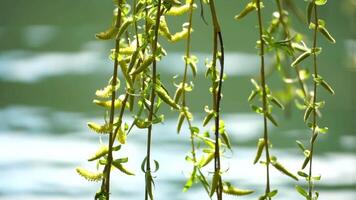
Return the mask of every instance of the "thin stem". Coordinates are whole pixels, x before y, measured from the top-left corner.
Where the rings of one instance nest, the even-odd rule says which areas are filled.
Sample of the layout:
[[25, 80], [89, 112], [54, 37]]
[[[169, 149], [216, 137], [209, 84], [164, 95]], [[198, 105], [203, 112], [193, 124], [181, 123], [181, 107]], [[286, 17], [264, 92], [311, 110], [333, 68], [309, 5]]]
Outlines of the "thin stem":
[[[185, 62], [183, 79], [182, 84], [183, 89], [182, 94], [182, 104], [183, 110], [186, 106], [186, 95], [185, 86], [187, 81], [188, 61], [191, 55], [190, 53], [191, 45], [191, 36], [192, 24], [193, 10], [194, 0], [193, 0], [190, 2], [189, 9], [189, 19], [188, 33], [186, 45], [186, 53], [185, 58], [186, 56]], [[192, 127], [191, 121], [189, 117], [187, 116], [185, 116], [187, 120], [189, 128], [191, 135], [190, 133], [191, 150], [193, 162], [195, 163], [197, 162], [195, 150], [194, 133]]]
[[[152, 69], [152, 86], [150, 98], [150, 107], [148, 119], [149, 122], [152, 122], [153, 116], [154, 112], [155, 92], [155, 86], [157, 81], [156, 70], [156, 59], [153, 60]], [[156, 17], [154, 33], [154, 41], [152, 45], [152, 52], [154, 57], [156, 57], [156, 53], [158, 40], [158, 33], [160, 22], [160, 18], [162, 13], [161, 10], [161, 0], [158, 0], [157, 12]], [[151, 123], [149, 127], [148, 128], [147, 142], [146, 163], [146, 172], [150, 174], [150, 160], [151, 154], [150, 156], [151, 151], [151, 147], [152, 129], [152, 123]], [[148, 200], [149, 192], [147, 188], [147, 184], [152, 184], [150, 180], [145, 179], [146, 183], [144, 184], [146, 185], [145, 190], [145, 200]]]
[[[283, 10], [282, 4], [281, 4], [280, 0], [276, 0], [277, 8], [278, 6], [278, 11], [280, 15], [279, 20], [282, 25], [284, 32], [285, 39], [290, 39], [290, 34], [288, 26], [285, 22], [284, 20], [285, 16]], [[305, 99], [307, 96], [307, 94], [306, 90], [305, 85], [300, 75], [300, 68], [298, 64], [297, 66], [296, 64], [295, 69], [297, 76], [298, 82], [303, 93]], [[294, 61], [295, 59], [295, 55], [293, 53], [292, 57]], [[289, 46], [291, 46], [291, 42], [289, 40]]]
[[[111, 139], [114, 133], [112, 129], [109, 135], [108, 154], [107, 161], [107, 165], [105, 165], [104, 170], [104, 176], [101, 189], [103, 190], [107, 197], [107, 200], [109, 200], [110, 196], [110, 174], [111, 164], [113, 159], [112, 154], [112, 149], [113, 143], [112, 139]], [[115, 88], [117, 83], [117, 75], [119, 62], [118, 61], [120, 38], [116, 36], [115, 47], [115, 56], [114, 67], [112, 83], [112, 88]], [[111, 96], [111, 101], [110, 114], [109, 123], [112, 128], [113, 125], [115, 112], [115, 108], [116, 90], [113, 90]], [[121, 25], [121, 11], [120, 7], [121, 3], [121, 0], [119, 0], [118, 3], [118, 13], [115, 25], [118, 29]]]
[[[268, 131], [267, 120], [266, 113], [268, 112], [267, 103], [266, 85], [265, 80], [265, 72], [264, 51], [264, 46], [265, 44], [263, 38], [263, 32], [262, 17], [261, 13], [260, 0], [257, 0], [257, 9], [258, 15], [259, 29], [260, 49], [261, 69], [260, 74], [261, 78], [262, 92], [263, 110], [264, 114], [263, 116], [264, 122], [264, 140], [265, 144], [266, 162], [266, 186], [265, 193], [266, 197], [267, 195], [270, 191], [270, 174], [269, 170], [270, 160], [269, 150]], [[272, 199], [269, 196], [268, 199]]]
[[[213, 98], [214, 110], [216, 114], [215, 119], [215, 142], [214, 163], [214, 169], [215, 173], [220, 173], [221, 168], [220, 153], [219, 139], [220, 115], [220, 106], [222, 87], [222, 82], [224, 71], [224, 48], [223, 44], [222, 35], [215, 8], [214, 0], [210, 0], [209, 2], [212, 18], [214, 28], [213, 33], [213, 39], [214, 43], [213, 48], [213, 60], [212, 67], [214, 68], [213, 72]], [[221, 54], [220, 63], [220, 74], [217, 87], [215, 83], [216, 81], [216, 63], [218, 52], [218, 42], [220, 45]], [[222, 200], [222, 180], [220, 175], [216, 189], [217, 200]]]
[[[313, 158], [314, 150], [314, 144], [318, 134], [317, 134], [316, 130], [317, 118], [317, 112], [315, 107], [313, 110], [313, 123], [312, 136], [310, 142], [310, 152], [309, 171], [308, 190], [308, 194], [309, 198], [312, 198], [313, 194], [312, 171]], [[315, 24], [313, 42], [313, 49], [316, 49], [317, 45], [317, 38], [318, 22], [318, 18], [317, 7], [318, 6], [314, 5], [314, 22]], [[314, 77], [315, 75], [316, 79], [318, 77], [317, 62], [317, 56], [315, 52], [313, 55]], [[317, 99], [317, 84], [314, 80], [313, 89], [313, 106], [316, 105]]]

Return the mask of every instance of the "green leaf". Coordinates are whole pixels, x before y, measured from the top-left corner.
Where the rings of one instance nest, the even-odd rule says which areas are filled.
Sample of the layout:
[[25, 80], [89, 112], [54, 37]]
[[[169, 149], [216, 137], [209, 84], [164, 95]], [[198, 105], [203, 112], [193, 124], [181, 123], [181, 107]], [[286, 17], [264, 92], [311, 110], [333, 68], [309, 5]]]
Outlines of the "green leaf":
[[130, 72], [130, 75], [134, 75], [138, 74], [148, 68], [154, 60], [156, 58], [152, 55], [150, 56], [141, 63], [136, 69], [136, 70]]
[[276, 126], [278, 126], [278, 123], [277, 122], [270, 113], [267, 113], [265, 114], [267, 118], [268, 119]]
[[229, 149], [233, 149], [232, 148], [229, 136], [226, 132], [227, 131], [224, 131], [220, 133], [221, 135], [221, 137], [223, 141], [227, 146]]
[[214, 112], [209, 112], [211, 113], [208, 113], [207, 117], [206, 115], [203, 121], [203, 126], [205, 127], [213, 117], [214, 116]]
[[114, 160], [112, 163], [112, 165], [122, 172], [128, 175], [132, 175], [130, 176], [136, 175], [128, 169], [124, 167], [121, 163], [122, 163], [122, 160], [118, 159], [120, 160]]
[[256, 164], [259, 160], [262, 154], [265, 144], [265, 142], [263, 138], [261, 138], [258, 140], [257, 149], [257, 150], [255, 158], [253, 163]]
[[267, 196], [271, 198], [277, 195], [278, 191], [279, 190], [274, 190], [270, 191], [268, 194], [267, 192]]
[[299, 193], [306, 198], [308, 198], [308, 194], [305, 189], [298, 185], [295, 186], [295, 187], [298, 192]]
[[310, 115], [314, 109], [313, 107], [309, 105], [305, 111], [304, 116], [304, 121], [306, 122], [308, 119]]
[[296, 60], [292, 62], [291, 66], [294, 67], [307, 58], [311, 55], [311, 52], [309, 51], [305, 51], [307, 52], [302, 53]]
[[175, 102], [169, 95], [165, 89], [160, 85], [156, 84], [154, 87], [155, 90], [157, 94], [160, 98], [161, 99], [167, 104], [171, 106], [173, 108], [179, 110], [180, 108], [181, 107], [177, 104]]
[[252, 110], [256, 112], [258, 114], [262, 114], [263, 112], [263, 111], [262, 107], [259, 107], [255, 105], [251, 105]]
[[185, 116], [183, 112], [182, 111], [179, 115], [178, 119], [177, 128], [177, 133], [180, 133], [181, 128], [185, 118]]
[[306, 149], [302, 142], [301, 142], [297, 140], [296, 142], [299, 148], [304, 152]]
[[301, 168], [304, 169], [305, 169], [305, 168], [309, 162], [310, 159], [309, 156], [305, 158]]
[[280, 163], [276, 161], [272, 161], [271, 163], [277, 170], [286, 175], [296, 180], [297, 181], [298, 181], [298, 177], [296, 176], [288, 170]]
[[273, 103], [283, 110], [284, 110], [284, 107], [282, 103], [276, 98], [272, 96], [271, 95], [270, 99], [272, 103]]
[[251, 93], [248, 98], [248, 102], [251, 102], [255, 97], [258, 93], [258, 91], [252, 90]]
[[310, 176], [302, 171], [299, 171], [297, 172], [299, 176], [307, 178], [308, 177]]
[[159, 169], [159, 162], [156, 160], [154, 160], [155, 168], [154, 172], [157, 172]]
[[211, 153], [209, 153], [208, 156], [203, 156], [199, 163], [199, 165], [201, 168], [204, 167], [212, 161], [214, 157], [215, 153], [213, 152]]
[[336, 42], [336, 41], [326, 28], [323, 26], [318, 26], [318, 30], [327, 40], [333, 44], [337, 43]]
[[307, 8], [307, 22], [309, 25], [311, 21], [311, 17], [312, 15], [313, 9], [315, 5], [313, 2], [309, 2]]
[[320, 83], [320, 85], [330, 93], [333, 95], [335, 94], [335, 93], [332, 87], [324, 80], [323, 79]]
[[133, 19], [131, 18], [127, 18], [121, 25], [118, 32], [116, 37], [119, 38], [120, 38], [122, 34], [126, 31], [129, 25], [133, 23]]
[[[245, 7], [239, 14], [234, 17], [237, 20], [241, 19], [247, 15], [248, 14], [255, 10], [257, 7], [256, 3], [255, 2], [251, 2], [249, 3], [248, 3]], [[262, 1], [261, 3], [261, 7], [263, 7]]]
[[193, 171], [190, 176], [188, 180], [186, 182], [183, 189], [183, 192], [185, 192], [189, 190], [195, 181], [196, 175], [196, 167], [194, 167]]
[[215, 171], [214, 173], [212, 182], [210, 191], [209, 196], [212, 197], [216, 190], [220, 180], [220, 173], [219, 171]]

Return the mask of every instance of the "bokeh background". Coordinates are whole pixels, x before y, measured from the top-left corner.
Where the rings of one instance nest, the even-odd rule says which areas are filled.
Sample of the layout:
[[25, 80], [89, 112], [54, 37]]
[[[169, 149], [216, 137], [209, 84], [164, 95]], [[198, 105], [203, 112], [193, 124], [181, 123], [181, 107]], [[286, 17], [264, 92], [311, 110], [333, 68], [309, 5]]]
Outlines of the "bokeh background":
[[[95, 164], [86, 163], [86, 158], [98, 148], [99, 137], [87, 129], [86, 121], [100, 122], [103, 118], [103, 111], [91, 103], [95, 90], [105, 85], [112, 69], [112, 64], [108, 58], [109, 49], [113, 47], [112, 42], [97, 41], [94, 37], [95, 33], [103, 30], [110, 24], [113, 6], [111, 1], [87, 0], [63, 0], [55, 1], [33, 0], [0, 0], [0, 200], [48, 200], [91, 199], [99, 187], [98, 183], [88, 182], [77, 175], [74, 169], [79, 165], [95, 170]], [[356, 89], [356, 6], [353, 0], [330, 1], [328, 6], [320, 8], [320, 16], [326, 20], [328, 28], [338, 42], [333, 46], [320, 37], [319, 43], [323, 48], [323, 52], [318, 58], [321, 73], [335, 89], [336, 95], [332, 97], [324, 91], [319, 94], [327, 103], [320, 122], [329, 127], [329, 133], [320, 137], [317, 143], [314, 173], [322, 175], [322, 181], [316, 185], [322, 200], [356, 200]], [[255, 43], [257, 36], [256, 17], [253, 13], [238, 23], [233, 18], [248, 1], [216, 1], [227, 52], [226, 65], [228, 78], [224, 85], [223, 112], [222, 118], [226, 121], [228, 131], [231, 136], [234, 149], [223, 162], [228, 171], [224, 177], [240, 187], [257, 190], [254, 195], [238, 199], [255, 199], [263, 191], [265, 179], [263, 166], [252, 164], [256, 142], [262, 133], [262, 118], [251, 111], [247, 99], [251, 87], [249, 79], [258, 75], [259, 62]], [[152, 157], [160, 162], [160, 169], [156, 174], [156, 199], [184, 200], [209, 199], [201, 186], [195, 186], [185, 194], [181, 192], [186, 176], [190, 169], [184, 158], [189, 149], [188, 131], [184, 131], [178, 136], [175, 131], [176, 113], [165, 108], [166, 121], [154, 128]], [[302, 112], [292, 109], [289, 115], [276, 111], [280, 127], [276, 128], [270, 126], [271, 138], [274, 145], [272, 151], [289, 168], [296, 173], [304, 159], [295, 144], [296, 139], [306, 142], [311, 134], [302, 121]], [[144, 177], [139, 167], [144, 156], [146, 133], [135, 129], [120, 155], [129, 155], [128, 166], [136, 172], [136, 176], [128, 177], [115, 171], [112, 186], [113, 199], [143, 199]], [[193, 50], [199, 57], [198, 76], [195, 80], [195, 89], [189, 96], [188, 101], [195, 116], [195, 124], [201, 125], [204, 105], [211, 103], [208, 90], [209, 80], [204, 78], [204, 59], [211, 56], [211, 27], [204, 24], [197, 11], [194, 19]], [[184, 42], [175, 45], [165, 44], [169, 53], [159, 65], [159, 71], [167, 84], [171, 85], [174, 74], [182, 74]], [[272, 188], [281, 189], [276, 199], [291, 200], [302, 199], [293, 188], [296, 182], [272, 170]], [[311, 36], [311, 31], [291, 13], [292, 21], [297, 30]], [[275, 91], [282, 89], [277, 73], [272, 73], [268, 81]], [[176, 20], [168, 19], [172, 30], [179, 30], [186, 17]], [[264, 10], [266, 23], [270, 18], [272, 3], [268, 1]], [[305, 1], [295, 1], [301, 12], [305, 11]], [[306, 184], [301, 180], [299, 184]]]

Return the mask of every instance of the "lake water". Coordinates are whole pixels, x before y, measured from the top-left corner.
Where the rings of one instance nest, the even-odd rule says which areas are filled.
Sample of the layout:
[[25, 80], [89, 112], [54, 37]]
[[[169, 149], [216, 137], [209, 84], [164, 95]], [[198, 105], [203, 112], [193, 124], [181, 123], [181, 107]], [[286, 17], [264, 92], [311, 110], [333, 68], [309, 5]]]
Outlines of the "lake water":
[[[112, 65], [107, 58], [108, 49], [113, 45], [109, 42], [96, 41], [93, 35], [107, 26], [111, 13], [111, 1], [79, 0], [75, 1], [63, 0], [54, 2], [37, 0], [27, 1], [1, 0], [0, 7], [0, 200], [47, 200], [92, 199], [100, 184], [86, 181], [76, 174], [75, 167], [80, 166], [95, 170], [95, 165], [86, 162], [87, 157], [93, 153], [99, 145], [99, 137], [87, 129], [86, 122], [91, 121], [101, 122], [103, 114], [102, 110], [91, 103], [95, 90], [104, 85], [110, 75]], [[356, 100], [356, 49], [355, 4], [352, 0], [330, 1], [330, 5], [319, 12], [327, 20], [329, 29], [337, 39], [337, 43], [332, 46], [320, 38], [323, 52], [320, 56], [320, 72], [335, 89], [336, 95], [332, 97], [326, 93], [320, 93], [327, 103], [320, 122], [329, 127], [329, 133], [318, 138], [314, 172], [323, 176], [317, 187], [322, 200], [356, 200], [356, 108], [354, 104]], [[256, 194], [238, 199], [255, 199], [264, 191], [264, 166], [252, 165], [256, 142], [263, 132], [261, 117], [251, 112], [247, 100], [251, 87], [248, 79], [258, 75], [259, 62], [254, 46], [257, 34], [253, 15], [238, 23], [232, 18], [243, 6], [241, 2], [219, 1], [218, 6], [226, 43], [226, 69], [229, 76], [224, 86], [223, 111], [222, 117], [226, 123], [234, 148], [223, 161], [223, 167], [230, 170], [223, 177], [240, 187], [256, 190]], [[166, 118], [164, 123], [154, 127], [152, 156], [161, 163], [156, 175], [155, 199], [185, 200], [210, 199], [199, 184], [184, 194], [181, 190], [191, 167], [184, 158], [189, 149], [189, 136], [184, 126], [180, 135], [175, 134], [176, 113], [165, 108]], [[273, 154], [294, 173], [300, 168], [303, 158], [294, 140], [308, 141], [310, 133], [302, 120], [302, 112], [292, 109], [288, 117], [277, 110], [275, 115], [281, 125], [277, 128], [270, 126]], [[143, 199], [144, 185], [144, 176], [139, 167], [145, 155], [146, 132], [135, 129], [128, 139], [128, 143], [120, 151], [119, 156], [129, 155], [128, 167], [135, 172], [136, 176], [126, 176], [114, 170], [112, 189], [113, 199]], [[204, 70], [203, 59], [210, 56], [211, 29], [195, 16], [196, 27], [193, 37], [193, 49], [201, 60], [198, 67], [199, 75], [195, 80], [196, 88], [188, 99], [195, 116], [194, 122], [199, 126], [203, 117], [203, 106], [210, 103], [209, 91], [197, 89], [209, 86], [209, 81], [203, 78]], [[182, 73], [184, 44], [180, 43], [174, 49], [168, 44], [169, 55], [158, 65], [164, 82], [171, 83], [174, 73]], [[296, 182], [272, 169], [272, 187], [280, 190], [276, 200], [301, 200], [294, 188]], [[268, 78], [273, 90], [280, 90], [278, 74]], [[304, 30], [302, 23], [294, 21], [298, 30]], [[172, 21], [172, 26], [179, 26], [183, 20]], [[266, 2], [266, 13], [270, 11], [271, 3]], [[206, 173], [211, 172], [213, 168], [207, 168]], [[227, 195], [225, 199], [237, 199]], [[298, 184], [306, 184], [301, 180]]]

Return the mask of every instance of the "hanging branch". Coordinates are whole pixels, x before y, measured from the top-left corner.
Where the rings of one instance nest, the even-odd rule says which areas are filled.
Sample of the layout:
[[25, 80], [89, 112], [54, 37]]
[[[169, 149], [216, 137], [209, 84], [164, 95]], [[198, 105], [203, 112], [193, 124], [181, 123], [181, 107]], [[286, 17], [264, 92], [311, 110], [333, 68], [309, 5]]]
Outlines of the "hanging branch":
[[[265, 71], [264, 50], [264, 46], [265, 46], [263, 38], [263, 31], [262, 18], [261, 11], [260, 0], [257, 0], [257, 8], [258, 18], [259, 28], [260, 54], [261, 66], [260, 70], [260, 74], [262, 90], [263, 118], [264, 128], [264, 132], [263, 136], [265, 149], [266, 165], [266, 182], [265, 195], [269, 194], [270, 192], [270, 168], [269, 170], [270, 161], [268, 135], [268, 131], [267, 118], [266, 113], [268, 112], [267, 101], [266, 85], [265, 80]], [[267, 198], [270, 199], [272, 198]]]
[[[107, 159], [107, 163], [104, 168], [103, 175], [104, 173], [104, 177], [102, 181], [102, 186], [101, 190], [103, 194], [105, 194], [107, 200], [109, 200], [110, 196], [110, 178], [111, 166], [113, 158], [112, 154], [113, 140], [112, 140], [114, 133], [112, 129], [109, 134], [108, 154]], [[114, 67], [112, 83], [112, 88], [115, 88], [117, 83], [117, 75], [119, 63], [118, 58], [120, 47], [120, 39], [119, 35], [117, 35], [115, 41], [115, 52], [118, 52], [115, 54], [114, 61]], [[110, 127], [113, 127], [115, 108], [116, 90], [112, 90], [111, 99], [110, 115], [109, 122]], [[119, 29], [121, 25], [121, 0], [118, 0], [118, 12], [115, 25], [115, 28]]]
[[[212, 184], [216, 183], [216, 192], [217, 200], [222, 200], [223, 184], [222, 186], [221, 171], [220, 148], [219, 141], [220, 135], [219, 137], [220, 110], [221, 92], [222, 88], [222, 84], [224, 69], [224, 51], [221, 31], [216, 12], [215, 7], [214, 0], [210, 0], [209, 3], [212, 18], [213, 26], [213, 57], [212, 61], [213, 73], [213, 79], [217, 78], [216, 73], [216, 64], [218, 53], [218, 43], [220, 43], [221, 56], [220, 61], [220, 73], [219, 80], [213, 80], [218, 82], [218, 84], [213, 83], [212, 91], [213, 95], [213, 107], [215, 114], [216, 112], [215, 119], [215, 142], [214, 165], [214, 176]], [[211, 191], [212, 194], [215, 191]], [[212, 186], [212, 190], [214, 189]]]
[[154, 111], [155, 97], [156, 93], [155, 91], [155, 87], [157, 83], [156, 61], [157, 50], [158, 38], [158, 32], [160, 24], [160, 20], [163, 10], [161, 10], [161, 0], [158, 0], [156, 19], [154, 29], [154, 40], [152, 44], [152, 49], [153, 59], [154, 57], [152, 64], [152, 85], [150, 99], [150, 104], [148, 120], [150, 124], [148, 128], [147, 143], [147, 149], [145, 161], [146, 161], [145, 190], [145, 200], [149, 199], [153, 200], [152, 187], [152, 183], [153, 181], [151, 173], [151, 168], [150, 164], [151, 156], [151, 149], [152, 127], [152, 123]]
[[[298, 145], [304, 153], [305, 159], [303, 163], [302, 168], [303, 170], [309, 163], [309, 168], [307, 173], [300, 171], [298, 173], [301, 177], [305, 178], [308, 184], [308, 192], [302, 187], [297, 184], [296, 189], [305, 199], [318, 199], [319, 193], [314, 190], [314, 181], [320, 180], [321, 176], [313, 176], [313, 159], [315, 152], [315, 145], [317, 137], [320, 133], [324, 134], [327, 133], [328, 128], [326, 127], [323, 128], [318, 126], [318, 115], [320, 115], [320, 108], [322, 108], [325, 103], [324, 101], [318, 101], [318, 86], [321, 86], [327, 91], [333, 95], [334, 91], [330, 85], [319, 75], [318, 70], [317, 55], [321, 52], [321, 48], [317, 46], [318, 32], [322, 34], [329, 42], [333, 43], [337, 42], [335, 40], [326, 28], [326, 22], [318, 18], [318, 11], [317, 7], [325, 5], [327, 1], [325, 0], [312, 0], [308, 3], [307, 14], [307, 20], [309, 24], [309, 28], [313, 30], [313, 44], [311, 49], [307, 49], [307, 51], [298, 57], [293, 63], [297, 63], [301, 62], [312, 55], [313, 71], [314, 71], [313, 78], [313, 91], [310, 95], [310, 100], [305, 102], [305, 107], [304, 120], [310, 128], [311, 128], [312, 132], [310, 140], [309, 149], [306, 149], [302, 143], [298, 141], [297, 142]], [[308, 120], [311, 114], [312, 118], [309, 124]], [[313, 13], [314, 15], [314, 20], [312, 23], [311, 20]]]

